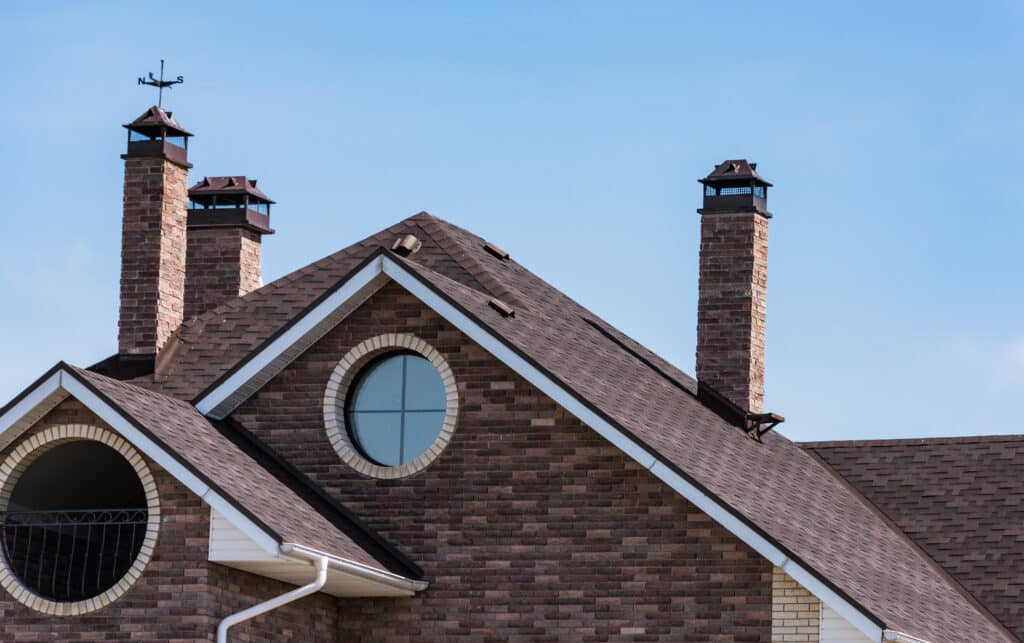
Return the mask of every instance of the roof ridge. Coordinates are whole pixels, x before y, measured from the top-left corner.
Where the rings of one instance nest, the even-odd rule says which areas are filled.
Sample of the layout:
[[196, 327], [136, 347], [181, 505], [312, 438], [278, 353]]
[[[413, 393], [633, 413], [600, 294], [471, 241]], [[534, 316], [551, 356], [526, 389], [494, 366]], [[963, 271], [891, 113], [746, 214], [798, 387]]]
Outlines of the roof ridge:
[[465, 235], [470, 236], [480, 241], [480, 248], [482, 249], [484, 240], [471, 232], [436, 216], [423, 212], [428, 216], [438, 232], [442, 235], [452, 244], [462, 249], [459, 258], [450, 252], [448, 244], [442, 246], [451, 258], [468, 272], [474, 275], [483, 275], [484, 279], [476, 278], [488, 293], [516, 307], [526, 307], [526, 300], [518, 291], [508, 286], [494, 269], [482, 261], [467, 248], [461, 239], [452, 234], [452, 230], [456, 230]]
[[[476, 281], [479, 288], [466, 284], [470, 288], [478, 291], [482, 290], [492, 295], [484, 282], [479, 279], [478, 273], [470, 269], [451, 252], [451, 244], [458, 243], [448, 235], [440, 224], [445, 222], [424, 210], [406, 220], [415, 220], [419, 228], [433, 241], [435, 246], [445, 254], [448, 258]], [[440, 243], [435, 233], [443, 237], [448, 243]]]
[[807, 450], [834, 448], [881, 447], [912, 446], [929, 446], [933, 445], [1012, 442], [1019, 442], [1024, 441], [1024, 434], [990, 434], [992, 435], [927, 437], [911, 438], [891, 438], [855, 440], [809, 441], [795, 443]]

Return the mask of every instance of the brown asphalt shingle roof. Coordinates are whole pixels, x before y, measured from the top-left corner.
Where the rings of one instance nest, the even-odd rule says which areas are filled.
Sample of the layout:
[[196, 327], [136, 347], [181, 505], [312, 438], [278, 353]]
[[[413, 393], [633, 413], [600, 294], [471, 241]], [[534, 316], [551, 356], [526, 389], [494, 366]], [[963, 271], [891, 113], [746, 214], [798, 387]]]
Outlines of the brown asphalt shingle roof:
[[[761, 445], [698, 402], [694, 380], [619, 332], [514, 261], [501, 261], [483, 249], [483, 240], [438, 218], [422, 213], [183, 325], [167, 363], [159, 364], [154, 386], [166, 393], [188, 399], [196, 397], [381, 247], [389, 248], [399, 234], [414, 234], [424, 243], [421, 250], [406, 260], [393, 256], [430, 287], [478, 319], [515, 350], [547, 372], [603, 416], [655, 452], [682, 475], [730, 507], [748, 523], [893, 629], [932, 641], [1008, 641], [1008, 635], [970, 601], [902, 534], [890, 526], [864, 499], [815, 458], [779, 434], [769, 434]], [[516, 308], [515, 318], [504, 318], [487, 304], [495, 296]]]
[[867, 498], [983, 604], [988, 610], [1019, 638], [1024, 638], [1024, 436], [996, 436], [988, 437], [810, 443], [801, 446], [817, 454]]
[[264, 528], [281, 543], [292, 542], [347, 559], [381, 571], [388, 571], [386, 567], [325, 518], [294, 491], [272, 475], [258, 462], [244, 452], [217, 429], [189, 403], [143, 388], [70, 366], [65, 366], [69, 370], [152, 438], [251, 519]]

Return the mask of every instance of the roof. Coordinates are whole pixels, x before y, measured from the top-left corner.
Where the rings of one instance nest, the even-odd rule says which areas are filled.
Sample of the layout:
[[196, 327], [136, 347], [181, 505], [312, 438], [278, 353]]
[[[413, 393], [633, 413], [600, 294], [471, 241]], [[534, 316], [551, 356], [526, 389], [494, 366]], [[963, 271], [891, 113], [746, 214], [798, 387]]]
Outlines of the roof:
[[190, 198], [207, 196], [238, 195], [248, 194], [268, 203], [274, 203], [269, 197], [256, 187], [257, 180], [248, 178], [244, 176], [225, 176], [223, 177], [205, 177], [190, 188], [188, 192]]
[[152, 106], [142, 114], [130, 123], [123, 125], [123, 127], [133, 130], [145, 133], [153, 131], [157, 131], [161, 128], [166, 128], [181, 136], [191, 137], [193, 135], [185, 130], [173, 117], [172, 112], [167, 111], [157, 106]]
[[[688, 482], [729, 508], [738, 520], [786, 552], [787, 557], [809, 567], [823, 583], [868, 614], [880, 625], [932, 641], [1013, 640], [904, 535], [894, 528], [864, 498], [815, 457], [781, 435], [770, 434], [759, 444], [697, 401], [695, 380], [614, 328], [512, 260], [503, 260], [484, 250], [484, 240], [428, 214], [421, 213], [183, 325], [149, 385], [177, 397], [195, 400], [219, 383], [257, 349], [282, 335], [303, 312], [310, 310], [329, 295], [375, 253], [387, 253], [431, 290], [476, 320], [515, 353], [550, 376], [592, 410], [659, 457]], [[420, 251], [404, 259], [388, 251], [397, 236], [411, 233], [424, 242]], [[488, 305], [495, 297], [515, 308], [515, 317], [505, 318]]]
[[245, 515], [272, 535], [279, 544], [294, 543], [335, 555], [370, 568], [416, 578], [420, 571], [391, 552], [378, 546], [372, 554], [355, 539], [372, 545], [375, 536], [360, 524], [344, 525], [342, 529], [323, 512], [314, 508], [300, 490], [271, 473], [271, 468], [250, 449], [246, 450], [222, 428], [217, 427], [200, 414], [191, 404], [124, 382], [117, 381], [96, 373], [65, 365], [65, 369], [77, 377], [90, 389], [126, 415], [136, 427], [172, 454], [195, 475], [220, 492]]
[[801, 445], [819, 456], [868, 499], [1018, 637], [1024, 639], [1024, 473], [1024, 435], [983, 437], [810, 443]]
[[733, 160], [727, 160], [715, 166], [713, 171], [699, 182], [706, 184], [715, 184], [721, 182], [729, 182], [737, 180], [750, 179], [754, 179], [768, 186], [772, 185], [756, 172], [757, 163], [750, 163], [744, 159], [737, 159]]

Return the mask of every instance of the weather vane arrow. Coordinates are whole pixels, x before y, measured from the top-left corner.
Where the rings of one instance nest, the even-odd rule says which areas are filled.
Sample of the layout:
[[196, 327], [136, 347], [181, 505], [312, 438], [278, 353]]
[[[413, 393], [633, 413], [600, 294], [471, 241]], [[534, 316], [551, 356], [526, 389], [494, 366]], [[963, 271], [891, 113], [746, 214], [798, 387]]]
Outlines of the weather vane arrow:
[[138, 77], [138, 85], [149, 85], [158, 88], [158, 107], [162, 107], [162, 93], [164, 88], [170, 88], [176, 84], [180, 84], [184, 82], [183, 76], [178, 76], [173, 80], [164, 80], [164, 59], [160, 59], [160, 76], [158, 80], [151, 71], [147, 77]]

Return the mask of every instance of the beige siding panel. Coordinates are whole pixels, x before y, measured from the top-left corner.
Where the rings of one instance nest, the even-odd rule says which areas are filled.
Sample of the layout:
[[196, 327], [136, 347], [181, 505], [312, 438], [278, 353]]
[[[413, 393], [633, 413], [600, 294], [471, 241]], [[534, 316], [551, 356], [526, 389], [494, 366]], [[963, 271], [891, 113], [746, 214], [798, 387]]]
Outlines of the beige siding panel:
[[276, 559], [268, 554], [260, 546], [234, 525], [222, 514], [211, 508], [209, 547], [208, 560], [216, 562], [231, 561], [269, 561]]
[[822, 604], [821, 611], [821, 630], [820, 643], [871, 643], [871, 639], [868, 638], [832, 609]]

